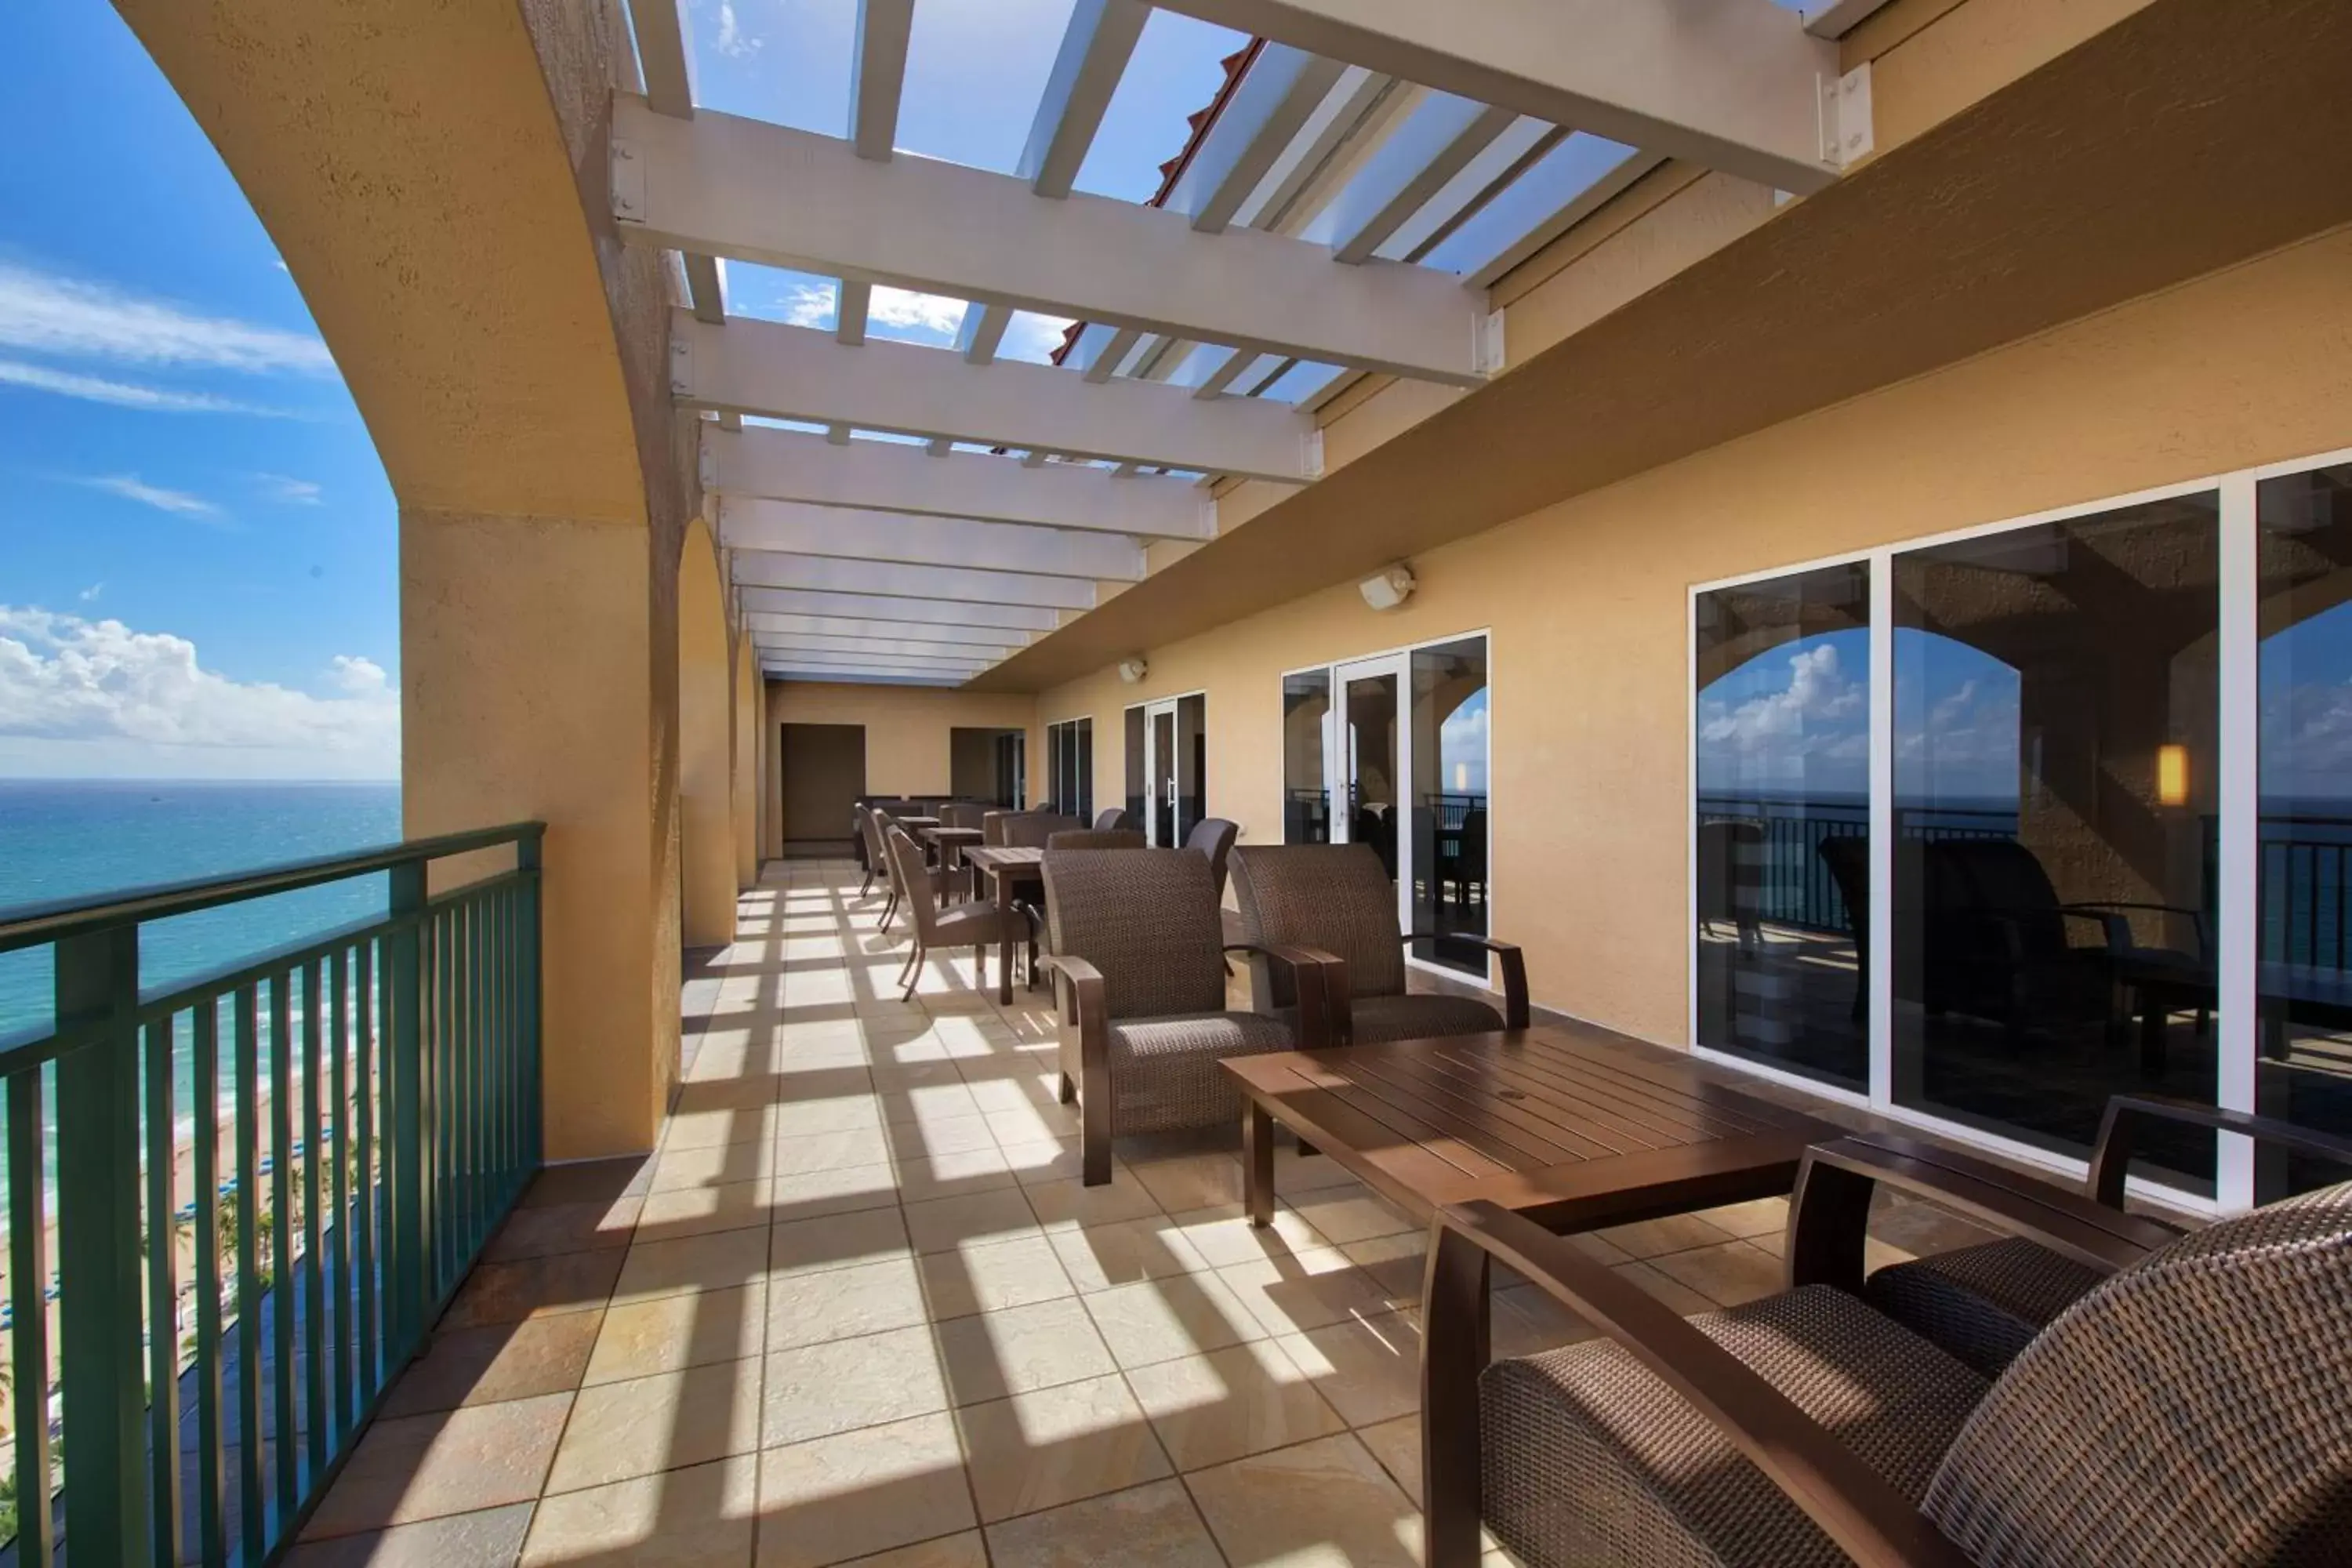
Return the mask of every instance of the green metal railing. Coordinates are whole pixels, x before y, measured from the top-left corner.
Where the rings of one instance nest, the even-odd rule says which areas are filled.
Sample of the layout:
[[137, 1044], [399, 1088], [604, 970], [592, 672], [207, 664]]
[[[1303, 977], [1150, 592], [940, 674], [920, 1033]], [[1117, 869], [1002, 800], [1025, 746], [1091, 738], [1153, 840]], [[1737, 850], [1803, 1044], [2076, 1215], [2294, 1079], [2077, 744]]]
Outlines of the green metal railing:
[[[289, 1542], [540, 1161], [540, 824], [425, 840], [99, 900], [0, 910], [0, 952], [49, 948], [55, 967], [55, 1028], [0, 1045], [5, 1120], [6, 1405], [15, 1459], [15, 1563], [48, 1564], [68, 1542], [78, 1564], [264, 1563]], [[139, 942], [145, 922], [373, 875], [388, 879], [385, 913], [152, 996], [140, 994]], [[427, 894], [432, 862], [477, 853], [512, 864], [445, 893]]]

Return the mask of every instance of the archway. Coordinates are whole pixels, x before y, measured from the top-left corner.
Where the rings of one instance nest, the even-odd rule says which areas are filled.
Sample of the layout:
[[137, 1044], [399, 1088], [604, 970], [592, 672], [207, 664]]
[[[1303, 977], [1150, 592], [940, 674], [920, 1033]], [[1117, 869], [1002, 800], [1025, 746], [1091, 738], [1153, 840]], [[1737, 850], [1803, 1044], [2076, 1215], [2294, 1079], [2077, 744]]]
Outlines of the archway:
[[687, 528], [678, 570], [677, 656], [681, 936], [687, 948], [719, 946], [734, 941], [738, 886], [733, 799], [731, 660], [719, 559], [706, 525], [698, 518]]

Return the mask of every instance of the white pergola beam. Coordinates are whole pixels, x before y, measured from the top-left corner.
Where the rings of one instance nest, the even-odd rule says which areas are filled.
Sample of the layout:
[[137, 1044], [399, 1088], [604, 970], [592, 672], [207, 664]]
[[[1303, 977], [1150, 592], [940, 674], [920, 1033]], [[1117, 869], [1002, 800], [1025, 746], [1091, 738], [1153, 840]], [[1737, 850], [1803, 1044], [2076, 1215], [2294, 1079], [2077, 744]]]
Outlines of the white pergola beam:
[[[1443, 138], [1426, 156], [1415, 156], [1412, 172], [1381, 199], [1376, 208], [1359, 216], [1336, 244], [1335, 258], [1345, 263], [1360, 264], [1371, 261], [1378, 248], [1399, 231], [1521, 117], [1512, 110], [1462, 104], [1458, 121], [1431, 127]], [[1428, 110], [1455, 107], [1450, 100], [1433, 100]]]
[[1037, 634], [1051, 632], [1061, 624], [1061, 612], [1055, 608], [1004, 604], [979, 605], [927, 598], [816, 590], [766, 588], [738, 580], [740, 599], [747, 614], [797, 615], [980, 629], [1013, 630]]
[[810, 683], [907, 686], [950, 688], [962, 685], [969, 676], [873, 669], [869, 671], [814, 668], [797, 666], [786, 658], [769, 661], [763, 668], [762, 676], [768, 679]]
[[746, 626], [753, 632], [801, 637], [902, 642], [989, 658], [1002, 658], [1028, 645], [1030, 635], [1007, 629], [970, 626], [955, 626], [913, 622], [861, 620], [848, 617], [751, 612], [744, 616]]
[[1116, 482], [1105, 469], [1076, 464], [1028, 465], [1009, 456], [957, 451], [937, 459], [897, 443], [856, 440], [839, 447], [814, 435], [758, 428], [731, 433], [706, 426], [702, 437], [704, 489], [720, 496], [803, 501], [821, 506], [856, 508], [1198, 542], [1215, 537], [1215, 504], [1201, 488], [1181, 479], [1149, 478]]
[[896, 652], [891, 645], [851, 645], [844, 647], [826, 647], [803, 638], [761, 638], [754, 643], [764, 657], [784, 656], [826, 665], [863, 665], [882, 664], [965, 671], [987, 668], [992, 660], [921, 651], [922, 645], [913, 645], [918, 652]]
[[723, 263], [714, 257], [689, 251], [682, 254], [681, 258], [688, 279], [691, 310], [698, 320], [709, 323], [722, 323], [726, 318]]
[[[718, 410], [1031, 449], [1298, 483], [1318, 476], [1319, 444], [1312, 419], [1286, 406], [1240, 399], [1195, 402], [1184, 390], [1120, 379], [1096, 386], [1059, 367], [1013, 363], [976, 365], [937, 349], [880, 341], [851, 348], [817, 331], [741, 318], [713, 327], [679, 310], [672, 318], [672, 391], [682, 403]], [[1352, 269], [1327, 267], [1328, 273], [1344, 279]]]
[[693, 112], [691, 58], [684, 33], [681, 13], [685, 0], [637, 0], [630, 8], [640, 69], [648, 105], [659, 114], [689, 118]]
[[958, 566], [1094, 580], [1139, 581], [1145, 574], [1144, 552], [1138, 542], [1113, 533], [1068, 531], [1031, 526], [769, 500], [732, 498], [719, 502], [719, 542], [726, 548], [922, 565]]
[[1472, 100], [1585, 131], [1801, 195], [1821, 189], [1836, 180], [1821, 120], [1822, 90], [1841, 76], [1835, 45], [1808, 34], [1802, 17], [1767, 0], [1467, 0], [1443, 5], [1422, 0], [1160, 0], [1165, 8]]
[[1195, 229], [1207, 233], [1222, 232], [1335, 86], [1345, 67], [1278, 43], [1264, 48], [1204, 138], [1166, 204], [1172, 210], [1187, 215]]
[[1151, 9], [1143, 0], [1076, 0], [1016, 172], [1040, 196], [1059, 197], [1069, 195]]
[[890, 161], [895, 144], [915, 0], [859, 0], [851, 109], [852, 142], [857, 157], [880, 162]]
[[1096, 589], [1090, 582], [1039, 574], [822, 557], [783, 552], [738, 551], [733, 557], [734, 580], [739, 585], [939, 600], [982, 605], [1010, 605], [1083, 611], [1095, 607]]
[[1197, 233], [1184, 215], [1101, 196], [1040, 199], [1018, 178], [925, 158], [870, 163], [846, 142], [764, 121], [706, 112], [686, 121], [654, 114], [639, 97], [616, 100], [614, 211], [625, 238], [774, 266], [1463, 385], [1482, 382], [1475, 339], [1486, 308], [1483, 293], [1433, 270], [1387, 261], [1336, 271], [1325, 247], [1261, 230]]

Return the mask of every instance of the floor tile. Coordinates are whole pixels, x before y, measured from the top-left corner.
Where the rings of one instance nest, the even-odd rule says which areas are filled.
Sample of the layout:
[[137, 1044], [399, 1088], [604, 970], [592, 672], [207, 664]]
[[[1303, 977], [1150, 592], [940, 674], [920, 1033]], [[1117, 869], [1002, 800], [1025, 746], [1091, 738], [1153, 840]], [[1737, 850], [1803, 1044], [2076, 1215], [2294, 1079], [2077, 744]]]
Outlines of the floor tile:
[[1076, 1177], [1024, 1184], [1031, 1206], [1042, 1225], [1054, 1229], [1115, 1224], [1151, 1217], [1161, 1212], [1157, 1202], [1129, 1172], [1114, 1167], [1111, 1181], [1090, 1187]]
[[635, 1238], [639, 1244], [768, 1225], [772, 1222], [770, 1182], [764, 1178], [749, 1182], [665, 1191], [649, 1194], [644, 1201]]
[[1166, 1212], [1175, 1214], [1242, 1203], [1244, 1196], [1241, 1164], [1234, 1155], [1221, 1152], [1191, 1155], [1171, 1159], [1133, 1163], [1131, 1168], [1137, 1178]]
[[1661, 1255], [1650, 1260], [1650, 1265], [1720, 1307], [1737, 1306], [1779, 1293], [1787, 1287], [1782, 1259], [1744, 1240]]
[[937, 1156], [999, 1147], [984, 1116], [975, 1114], [928, 1121], [920, 1124], [893, 1124], [884, 1129], [884, 1136], [893, 1158], [900, 1159], [929, 1155]]
[[1397, 1312], [1363, 1320], [1352, 1320], [1281, 1338], [1276, 1342], [1350, 1426], [1363, 1426], [1418, 1410], [1421, 1335], [1410, 1315]]
[[1340, 1244], [1427, 1228], [1360, 1187], [1314, 1190], [1299, 1193], [1286, 1201], [1315, 1230], [1331, 1243]]
[[468, 1277], [438, 1325], [444, 1331], [523, 1321], [556, 1313], [594, 1310], [603, 1307], [622, 1268], [625, 1253], [619, 1249], [604, 1249], [502, 1263], [478, 1265]]
[[939, 1154], [917, 1153], [898, 1158], [893, 1164], [898, 1201], [910, 1205], [1015, 1187], [1015, 1177], [1000, 1152], [992, 1146]]
[[1233, 1289], [1213, 1274], [1168, 1276], [1081, 1297], [1118, 1364], [1129, 1368], [1200, 1353], [1265, 1336], [1265, 1331]]
[[952, 1249], [970, 1243], [1036, 1234], [1041, 1227], [1020, 1188], [1009, 1185], [996, 1190], [908, 1205], [904, 1213], [909, 1237], [919, 1252], [929, 1253]]
[[571, 1394], [560, 1394], [373, 1423], [302, 1531], [305, 1539], [320, 1539], [526, 1501], [538, 1495], [573, 1400]]
[[773, 1275], [812, 1272], [914, 1256], [901, 1211], [896, 1205], [808, 1219], [779, 1222], [772, 1230], [770, 1268]]
[[1656, 1268], [1654, 1262], [1633, 1261], [1615, 1266], [1612, 1271], [1620, 1276], [1641, 1285], [1675, 1311], [1685, 1316], [1714, 1310], [1715, 1303]]
[[282, 1568], [513, 1568], [532, 1520], [533, 1505], [524, 1502], [336, 1538], [299, 1543], [282, 1560]]
[[776, 1447], [946, 1410], [950, 1402], [940, 1353], [928, 1331], [915, 1328], [788, 1349], [767, 1357], [763, 1384], [762, 1446]]
[[714, 1186], [756, 1180], [771, 1173], [773, 1164], [773, 1142], [762, 1137], [726, 1145], [665, 1151], [655, 1159], [648, 1192], [663, 1192], [688, 1188]]
[[757, 1561], [763, 1568], [816, 1568], [972, 1529], [977, 1524], [955, 1424], [937, 1414], [765, 1450], [760, 1457], [759, 1502], [761, 1517]]
[[1350, 1319], [1376, 1316], [1391, 1309], [1381, 1284], [1356, 1268], [1338, 1248], [1324, 1248], [1218, 1269], [1217, 1278], [1231, 1288], [1270, 1335], [1302, 1331]]
[[990, 1525], [986, 1531], [990, 1555], [996, 1568], [1092, 1568], [1111, 1563], [1139, 1568], [1223, 1568], [1223, 1562], [1182, 1484], [1166, 1479]]
[[1186, 1471], [1346, 1430], [1346, 1424], [1316, 1392], [1313, 1382], [1270, 1342], [1255, 1342], [1128, 1370], [1127, 1381], [1177, 1469]]
[[650, 1156], [632, 1155], [613, 1159], [570, 1163], [547, 1166], [535, 1175], [518, 1206], [523, 1208], [594, 1202], [612, 1203], [630, 1196], [640, 1196], [648, 1189], [653, 1162]]
[[954, 1405], [967, 1405], [1111, 1373], [1117, 1367], [1079, 1300], [1071, 1297], [947, 1321], [933, 1326], [933, 1336], [943, 1356]]
[[590, 1384], [616, 1382], [760, 1355], [765, 1344], [766, 1286], [763, 1280], [733, 1289], [703, 1290], [614, 1306], [606, 1311], [582, 1381]]
[[973, 1243], [952, 1250], [923, 1255], [919, 1265], [929, 1315], [937, 1321], [980, 1313], [1072, 1296], [1076, 1290], [1047, 1237], [1039, 1236]]
[[776, 1173], [793, 1175], [814, 1172], [888, 1165], [892, 1155], [892, 1142], [879, 1126], [860, 1126], [834, 1131], [782, 1136], [775, 1140], [772, 1167]]
[[1262, 1454], [1188, 1476], [1185, 1482], [1228, 1561], [1236, 1565], [1278, 1563], [1290, 1568], [1419, 1568], [1419, 1513], [1370, 1454], [1353, 1436], [1341, 1436]]
[[643, 1243], [631, 1248], [614, 1285], [612, 1299], [616, 1305], [700, 1290], [737, 1289], [766, 1278], [770, 1239], [761, 1229], [738, 1229], [700, 1236]]
[[974, 1530], [852, 1560], [842, 1568], [988, 1568], [988, 1556], [982, 1534]]
[[1634, 1258], [1647, 1258], [1664, 1253], [1717, 1244], [1733, 1238], [1729, 1233], [1694, 1215], [1675, 1215], [1619, 1226], [1607, 1227], [1593, 1233]]
[[388, 1393], [378, 1416], [391, 1418], [567, 1391], [578, 1385], [605, 1316], [601, 1309], [556, 1314], [529, 1321], [436, 1333]]
[[522, 1558], [523, 1568], [575, 1568], [586, 1564], [626, 1564], [637, 1568], [742, 1568], [751, 1561], [758, 1489], [758, 1459], [742, 1455], [710, 1463], [550, 1497], [540, 1504]]
[[771, 1352], [840, 1339], [856, 1338], [925, 1323], [927, 1315], [919, 1278], [912, 1259], [887, 1259], [841, 1269], [777, 1277], [769, 1281], [768, 1348]]
[[1058, 1229], [1046, 1236], [1072, 1283], [1082, 1292], [1091, 1292], [1171, 1275], [1206, 1269], [1207, 1264], [1191, 1242], [1164, 1216], [1099, 1226]]
[[1123, 1379], [1113, 1375], [1048, 1388], [962, 1409], [956, 1415], [969, 1459], [972, 1487], [983, 1521], [992, 1522], [1166, 1477], [1170, 1465]]
[[778, 1224], [832, 1215], [893, 1206], [899, 1201], [897, 1177], [891, 1166], [887, 1164], [828, 1169], [777, 1174], [772, 1180], [772, 1212]]
[[521, 1207], [512, 1212], [484, 1248], [482, 1261], [499, 1262], [628, 1245], [643, 1198], [635, 1195], [609, 1200]]
[[1210, 1267], [1220, 1268], [1245, 1264], [1332, 1245], [1286, 1204], [1276, 1206], [1271, 1224], [1262, 1228], [1254, 1225], [1238, 1203], [1172, 1214], [1171, 1221]]
[[761, 1366], [755, 1358], [587, 1387], [580, 1392], [547, 1483], [549, 1492], [572, 1490], [753, 1451], [759, 1446]]

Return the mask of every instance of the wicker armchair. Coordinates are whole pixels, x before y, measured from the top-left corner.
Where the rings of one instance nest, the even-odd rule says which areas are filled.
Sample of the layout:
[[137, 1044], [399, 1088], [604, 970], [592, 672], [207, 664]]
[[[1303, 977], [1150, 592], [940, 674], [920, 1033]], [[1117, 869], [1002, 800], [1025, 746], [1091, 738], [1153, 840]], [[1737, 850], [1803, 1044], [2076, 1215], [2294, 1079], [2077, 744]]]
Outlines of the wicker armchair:
[[1088, 830], [1088, 826], [1082, 818], [1051, 811], [1028, 811], [1006, 814], [1002, 820], [1003, 843], [1007, 847], [1045, 848], [1055, 833]]
[[[1252, 944], [1306, 946], [1334, 953], [1346, 963], [1346, 994], [1330, 999], [1331, 1026], [1339, 1044], [1365, 1044], [1526, 1028], [1529, 1018], [1524, 960], [1517, 945], [1481, 937], [1460, 936], [1500, 956], [1505, 984], [1504, 1012], [1477, 998], [1439, 994], [1407, 994], [1403, 945], [1430, 933], [1403, 934], [1397, 920], [1397, 893], [1377, 852], [1367, 845], [1238, 847], [1229, 856], [1243, 940]], [[1253, 998], [1260, 1012], [1286, 1018], [1296, 1002], [1280, 969], [1253, 959]]]
[[[2099, 1268], [2021, 1237], [2006, 1238], [1931, 1255], [1878, 1269], [1864, 1281], [1864, 1296], [1874, 1309], [1932, 1342], [1989, 1377], [1997, 1377], [2039, 1333], [2105, 1277]], [[2141, 1132], [2154, 1122], [2226, 1131], [2352, 1168], [2352, 1142], [2273, 1119], [2164, 1097], [2116, 1096], [2109, 1100], [2091, 1163], [2088, 1195], [2111, 1209], [2123, 1209], [2126, 1173]]]
[[1051, 849], [1043, 858], [1051, 951], [1040, 961], [1054, 976], [1060, 1019], [1060, 1099], [1081, 1106], [1083, 1177], [1088, 1186], [1109, 1181], [1113, 1136], [1240, 1121], [1241, 1098], [1217, 1066], [1220, 1058], [1331, 1044], [1321, 1009], [1326, 974], [1337, 967], [1329, 955], [1295, 947], [1257, 950], [1289, 976], [1304, 1002], [1295, 1023], [1225, 1009], [1222, 933], [1208, 866], [1202, 857], [1181, 849]]
[[1095, 831], [1141, 831], [1141, 826], [1133, 814], [1122, 808], [1112, 807], [1098, 813], [1093, 826]]
[[[1780, 1295], [1688, 1321], [1574, 1246], [1488, 1203], [1441, 1210], [1424, 1303], [1423, 1479], [1432, 1568], [1467, 1568], [1480, 1560], [1479, 1523], [1531, 1568], [1573, 1563], [1960, 1565], [2235, 1564], [2342, 1562], [2352, 1533], [2352, 1184], [2312, 1193], [2182, 1237], [2065, 1190], [1925, 1144], [1875, 1136], [1816, 1146], [1801, 1167], [1787, 1245], [1790, 1289]], [[2091, 1266], [2104, 1278], [1994, 1380], [1873, 1309], [1862, 1293], [1864, 1232], [1872, 1188], [1883, 1183], [1930, 1196]], [[1593, 1324], [1602, 1338], [1486, 1365], [1486, 1292], [1490, 1261], [1499, 1261]]]
[[1057, 832], [1051, 836], [1046, 845], [1047, 850], [1085, 849], [1130, 849], [1147, 847], [1147, 837], [1140, 830], [1096, 828]]
[[912, 876], [901, 872], [897, 858], [889, 850], [891, 836], [912, 839], [878, 810], [866, 812], [860, 826], [868, 841], [870, 857], [887, 889], [887, 897], [877, 922], [877, 930], [887, 931], [898, 908], [908, 900], [911, 889], [919, 889], [924, 896], [936, 900], [942, 889], [942, 871], [927, 864], [920, 846], [915, 846]]
[[1218, 898], [1222, 903], [1229, 875], [1229, 857], [1239, 831], [1237, 824], [1226, 819], [1209, 817], [1200, 821], [1187, 837], [1184, 847], [1206, 856], [1210, 860]]

